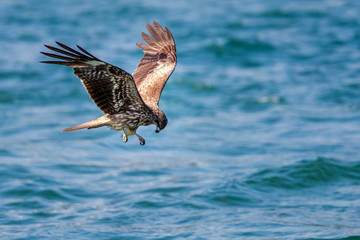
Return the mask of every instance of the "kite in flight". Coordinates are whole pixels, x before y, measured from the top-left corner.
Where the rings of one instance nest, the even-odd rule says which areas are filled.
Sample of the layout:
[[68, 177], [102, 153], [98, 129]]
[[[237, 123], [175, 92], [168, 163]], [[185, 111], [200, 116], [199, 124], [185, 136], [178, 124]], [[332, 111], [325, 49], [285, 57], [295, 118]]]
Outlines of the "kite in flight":
[[147, 44], [143, 43], [135, 43], [144, 51], [144, 55], [141, 60], [135, 71], [132, 75], [120, 68], [105, 62], [97, 58], [81, 47], [77, 45], [80, 51], [71, 48], [63, 44], [56, 42], [61, 48], [44, 45], [49, 49], [62, 55], [50, 53], [40, 52], [47, 56], [64, 61], [42, 61], [42, 63], [57, 64], [73, 67], [74, 74], [78, 76], [90, 96], [94, 102], [105, 114], [99, 118], [74, 127], [64, 129], [63, 132], [73, 131], [86, 128], [88, 129], [108, 126], [115, 130], [123, 132], [123, 142], [126, 143], [130, 135], [137, 135], [141, 145], [145, 145], [145, 139], [136, 133], [137, 127], [156, 124], [156, 134], [166, 127], [168, 121], [166, 116], [159, 107], [159, 99], [165, 84], [175, 68], [177, 62], [175, 40], [167, 27], [162, 28], [157, 22], [153, 21], [153, 26], [146, 24], [146, 27], [152, 37], [142, 32], [141, 35]]

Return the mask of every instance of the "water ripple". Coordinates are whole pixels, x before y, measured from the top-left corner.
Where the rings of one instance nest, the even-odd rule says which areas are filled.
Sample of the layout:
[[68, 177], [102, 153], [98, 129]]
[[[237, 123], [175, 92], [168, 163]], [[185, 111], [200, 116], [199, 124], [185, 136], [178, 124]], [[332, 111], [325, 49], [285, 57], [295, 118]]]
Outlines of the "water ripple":
[[354, 184], [360, 181], [360, 163], [348, 163], [333, 159], [320, 157], [315, 160], [304, 160], [292, 165], [286, 166], [276, 169], [266, 169], [252, 175], [247, 179], [246, 183], [251, 185], [272, 187], [276, 188], [293, 189], [306, 188], [326, 185], [335, 183], [342, 180], [355, 180]]

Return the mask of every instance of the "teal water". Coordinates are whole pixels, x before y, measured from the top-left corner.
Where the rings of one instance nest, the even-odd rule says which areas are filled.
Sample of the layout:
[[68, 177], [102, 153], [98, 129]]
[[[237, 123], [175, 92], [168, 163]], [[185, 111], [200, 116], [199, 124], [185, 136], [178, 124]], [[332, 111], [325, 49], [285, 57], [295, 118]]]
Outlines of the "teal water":
[[[0, 2], [0, 180], [0, 239], [350, 239], [360, 239], [360, 126], [360, 2], [351, 0], [289, 1], [282, 0], [206, 1], [102, 1], [15, 1], [5, 0]], [[131, 137], [126, 145], [122, 143], [121, 134], [105, 128], [61, 134], [61, 129], [91, 120], [102, 115], [70, 69], [62, 66], [42, 65], [44, 45], [59, 41], [72, 46], [78, 44], [100, 58], [133, 73], [143, 52], [134, 45], [141, 40], [140, 33], [154, 19], [171, 30], [177, 43], [178, 65], [164, 90], [160, 104], [169, 119], [168, 127], [157, 135], [154, 126], [140, 128], [138, 132], [146, 139], [146, 146], [139, 146], [137, 138]]]

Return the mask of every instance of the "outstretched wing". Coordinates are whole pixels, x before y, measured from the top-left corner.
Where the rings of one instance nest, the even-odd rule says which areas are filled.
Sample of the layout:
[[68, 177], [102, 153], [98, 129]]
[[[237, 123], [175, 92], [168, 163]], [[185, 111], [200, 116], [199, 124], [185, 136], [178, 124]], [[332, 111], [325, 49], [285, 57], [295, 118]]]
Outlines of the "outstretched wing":
[[141, 111], [148, 107], [144, 103], [139, 94], [133, 78], [129, 73], [117, 67], [107, 63], [97, 58], [79, 46], [76, 46], [82, 51], [80, 52], [58, 42], [56, 42], [62, 49], [46, 45], [47, 48], [63, 55], [41, 52], [43, 54], [50, 57], [63, 60], [65, 61], [42, 61], [42, 63], [57, 64], [74, 67], [74, 74], [78, 76], [92, 99], [99, 108], [106, 114], [113, 114], [125, 109], [132, 108], [132, 110], [137, 110]]
[[133, 75], [137, 87], [142, 98], [147, 104], [151, 104], [155, 103], [158, 104], [161, 93], [168, 79], [174, 70], [177, 62], [175, 41], [170, 31], [166, 27], [162, 28], [157, 22], [153, 21], [154, 28], [147, 23], [146, 27], [152, 37], [142, 32], [141, 36], [147, 44], [143, 43], [137, 43], [136, 45], [144, 50], [144, 55]]

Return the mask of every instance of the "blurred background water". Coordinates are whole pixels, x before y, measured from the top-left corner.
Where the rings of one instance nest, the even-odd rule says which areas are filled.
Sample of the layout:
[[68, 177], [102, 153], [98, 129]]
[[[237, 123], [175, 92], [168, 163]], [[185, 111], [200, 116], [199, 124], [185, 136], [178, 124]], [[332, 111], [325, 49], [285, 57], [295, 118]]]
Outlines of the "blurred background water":
[[[0, 6], [0, 239], [341, 239], [356, 239], [360, 234], [360, 161], [359, 151], [360, 130], [360, 2], [349, 0], [262, 1], [258, 0], [226, 1], [142, 1], [138, 0], [120, 1], [54, 1], [18, 1], [2, 0]], [[140, 146], [136, 137], [131, 137], [126, 145], [121, 142], [121, 134], [104, 128], [61, 134], [61, 129], [91, 120], [102, 115], [70, 68], [39, 64], [47, 58], [38, 52], [46, 50], [43, 45], [59, 41], [72, 46], [78, 44], [100, 58], [133, 73], [143, 53], [134, 44], [142, 41], [140, 34], [153, 19], [171, 30], [177, 43], [178, 64], [162, 95], [160, 105], [170, 120], [167, 128], [159, 134], [154, 134], [155, 126], [141, 127], [138, 131], [147, 141], [146, 146]]]

